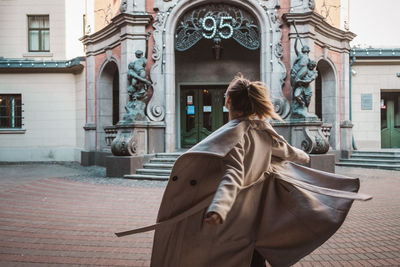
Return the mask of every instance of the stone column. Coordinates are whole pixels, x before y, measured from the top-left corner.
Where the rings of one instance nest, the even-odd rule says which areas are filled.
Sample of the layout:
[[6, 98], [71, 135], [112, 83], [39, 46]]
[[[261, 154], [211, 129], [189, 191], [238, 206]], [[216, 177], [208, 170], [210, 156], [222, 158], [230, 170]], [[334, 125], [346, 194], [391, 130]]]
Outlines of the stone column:
[[83, 127], [85, 132], [84, 137], [84, 151], [81, 152], [81, 164], [85, 166], [89, 166], [95, 164], [95, 156], [94, 154], [96, 150], [96, 127], [95, 116], [96, 112], [95, 107], [95, 63], [93, 55], [88, 55], [86, 61], [86, 77], [87, 81], [86, 92], [86, 96], [87, 118], [85, 126]]
[[341, 122], [340, 126], [341, 146], [341, 158], [350, 158], [352, 153], [352, 131], [353, 125], [351, 121], [346, 120]]

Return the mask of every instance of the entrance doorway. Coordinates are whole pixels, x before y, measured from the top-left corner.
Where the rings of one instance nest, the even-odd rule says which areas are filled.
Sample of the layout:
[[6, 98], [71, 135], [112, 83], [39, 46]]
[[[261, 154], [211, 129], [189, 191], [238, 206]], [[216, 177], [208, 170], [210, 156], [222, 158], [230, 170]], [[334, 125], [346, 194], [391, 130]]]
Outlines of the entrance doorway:
[[381, 148], [400, 148], [400, 93], [395, 93], [392, 92], [388, 93], [382, 93], [381, 96]]
[[224, 105], [225, 100], [224, 96], [227, 86], [223, 86], [219, 85], [215, 86], [209, 86], [200, 85], [198, 86], [181, 86], [180, 110], [181, 114], [181, 148], [187, 148], [192, 147], [224, 124], [228, 122], [228, 111]]

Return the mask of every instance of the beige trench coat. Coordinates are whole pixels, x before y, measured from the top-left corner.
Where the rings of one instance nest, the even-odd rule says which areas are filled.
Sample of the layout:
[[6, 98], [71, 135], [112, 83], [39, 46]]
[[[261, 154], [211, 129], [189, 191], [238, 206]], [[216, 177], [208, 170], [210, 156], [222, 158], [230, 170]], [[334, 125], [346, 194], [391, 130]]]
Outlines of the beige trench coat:
[[[233, 267], [250, 266], [254, 248], [273, 266], [289, 266], [314, 250], [329, 238], [341, 226], [354, 199], [359, 187], [359, 180], [321, 172], [289, 163], [280, 169], [270, 164], [273, 156], [284, 160], [305, 163], [309, 160], [308, 155], [302, 151], [289, 145], [268, 123], [258, 120], [240, 119], [231, 121], [219, 129], [197, 145], [178, 158], [174, 166], [160, 206], [155, 232], [151, 263], [152, 267]], [[214, 211], [221, 215], [223, 223], [217, 226], [206, 224], [203, 219], [207, 211]], [[150, 230], [155, 228], [151, 226], [143, 229]]]

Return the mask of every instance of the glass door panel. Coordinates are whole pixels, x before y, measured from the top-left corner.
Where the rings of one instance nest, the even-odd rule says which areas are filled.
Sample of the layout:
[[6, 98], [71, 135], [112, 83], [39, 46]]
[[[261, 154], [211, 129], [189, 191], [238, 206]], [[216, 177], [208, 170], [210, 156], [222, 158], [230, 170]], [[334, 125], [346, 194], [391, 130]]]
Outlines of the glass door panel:
[[202, 95], [199, 108], [203, 111], [200, 113], [202, 125], [200, 125], [200, 141], [202, 140], [214, 131], [213, 122], [216, 119], [213, 115], [213, 104], [212, 91], [207, 89], [203, 89], [198, 92]]
[[381, 148], [400, 148], [400, 93], [382, 93], [381, 100], [382, 101], [381, 108]]
[[199, 116], [198, 107], [198, 90], [192, 89], [188, 89], [186, 90], [182, 90], [181, 95], [181, 147], [190, 147], [198, 143], [198, 124]]
[[225, 100], [224, 95], [227, 86], [183, 86], [181, 89], [181, 147], [190, 147], [198, 143], [224, 124], [228, 122], [228, 113], [224, 105]]

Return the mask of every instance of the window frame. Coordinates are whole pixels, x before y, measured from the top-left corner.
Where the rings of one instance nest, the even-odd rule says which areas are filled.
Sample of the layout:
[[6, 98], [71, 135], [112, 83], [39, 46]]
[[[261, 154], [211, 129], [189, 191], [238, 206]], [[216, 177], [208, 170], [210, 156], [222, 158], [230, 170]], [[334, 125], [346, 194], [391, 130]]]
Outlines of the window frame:
[[[22, 98], [22, 94], [14, 94], [16, 93], [5, 94], [1, 93], [3, 94], [0, 94], [1, 99], [0, 104], [0, 108], [1, 108], [5, 107], [9, 115], [7, 116], [2, 116], [0, 112], [0, 119], [4, 118], [8, 118], [10, 122], [9, 121], [10, 127], [5, 127], [0, 124], [0, 130], [21, 130], [23, 125], [23, 118], [22, 114], [23, 112], [22, 105], [23, 107]], [[20, 103], [19, 107], [15, 102], [14, 107], [12, 107], [6, 103], [10, 103], [9, 102], [11, 97], [15, 97], [19, 98], [20, 102]], [[5, 103], [2, 103], [4, 98], [5, 99]], [[14, 112], [11, 111], [11, 108], [13, 108]], [[18, 116], [14, 114], [19, 114], [17, 113], [21, 114]], [[10, 126], [14, 125], [14, 127]]]
[[[30, 14], [28, 15], [27, 16], [27, 27], [28, 33], [27, 31], [28, 37], [28, 52], [50, 52], [50, 18], [49, 14], [44, 14], [38, 15], [40, 14], [34, 15], [35, 14]], [[37, 28], [31, 28], [30, 22], [30, 18], [34, 18], [35, 17], [47, 17], [49, 27]], [[38, 50], [32, 50], [31, 47], [31, 34], [30, 34], [32, 30], [37, 31], [39, 31], [38, 38]], [[48, 43], [49, 49], [47, 50], [43, 49], [42, 44], [42, 31], [48, 31], [49, 35], [49, 41], [48, 39], [49, 45]]]

